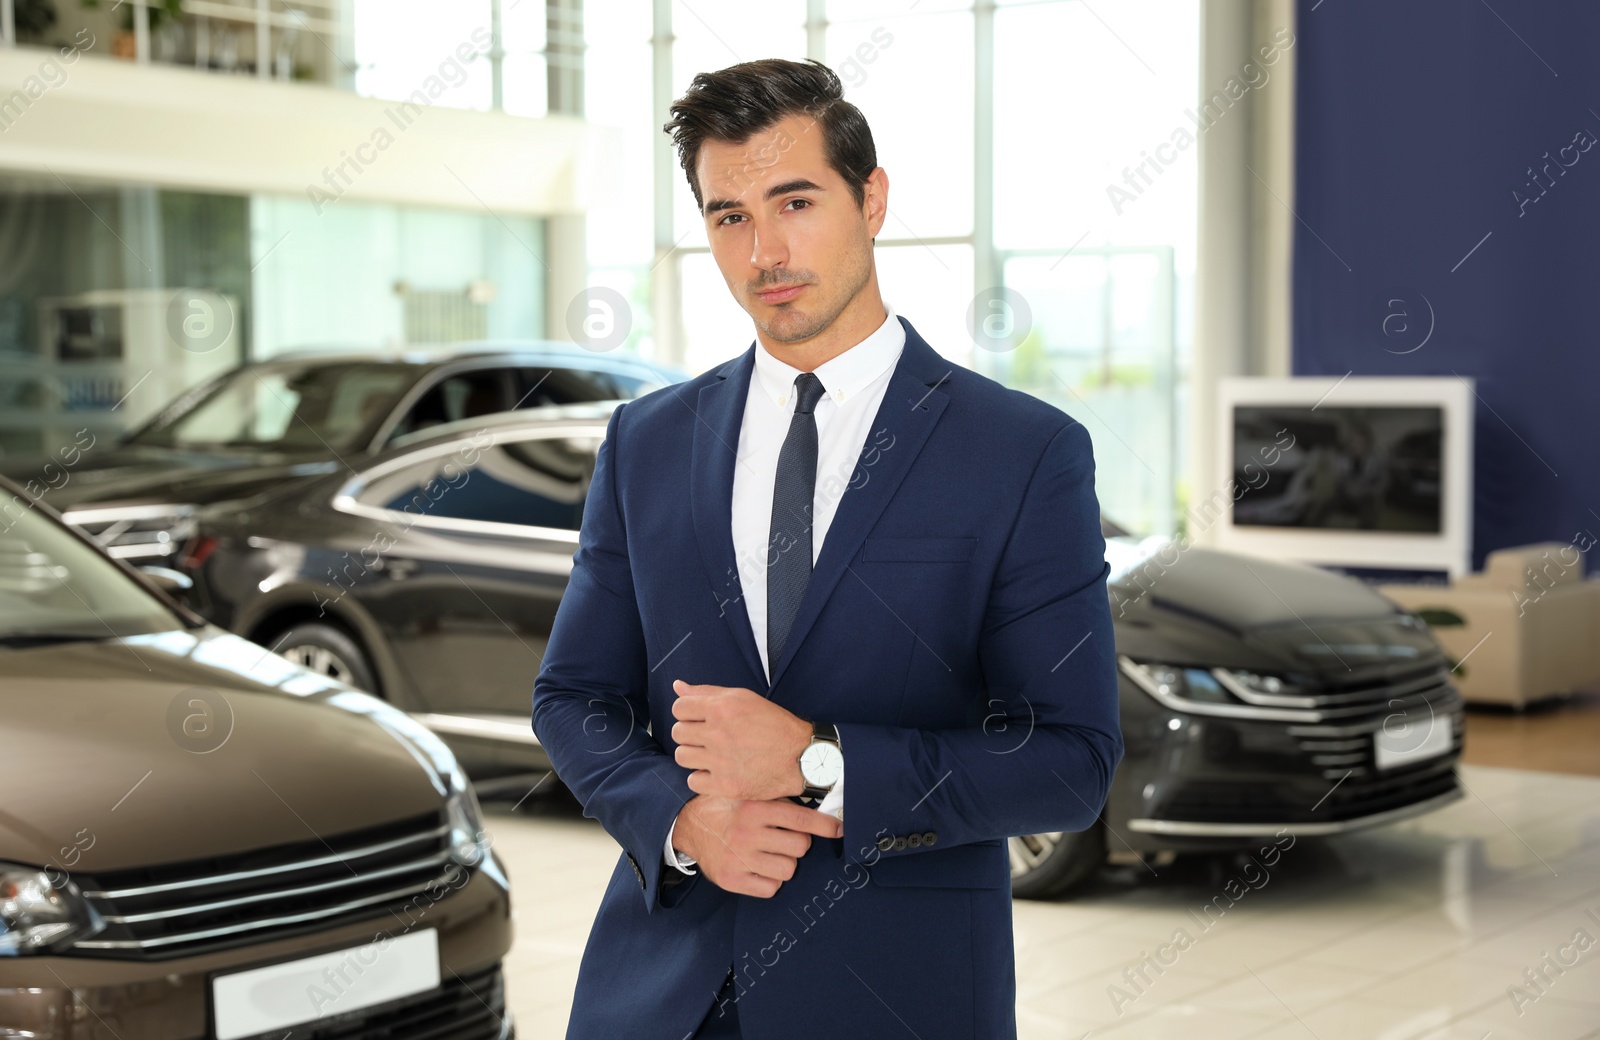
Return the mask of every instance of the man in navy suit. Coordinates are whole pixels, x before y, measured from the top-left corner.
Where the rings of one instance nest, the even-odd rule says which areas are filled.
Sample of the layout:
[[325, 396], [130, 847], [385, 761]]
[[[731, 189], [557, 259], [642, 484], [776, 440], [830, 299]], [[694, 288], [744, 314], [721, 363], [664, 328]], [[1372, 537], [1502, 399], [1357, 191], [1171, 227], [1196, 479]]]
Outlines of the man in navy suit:
[[1057, 408], [945, 360], [881, 300], [872, 252], [889, 194], [867, 124], [825, 65], [769, 60], [697, 75], [668, 124], [728, 288], [754, 321], [757, 341], [731, 362], [616, 408], [598, 454], [569, 581], [533, 691], [533, 727], [567, 786], [622, 847], [582, 958], [567, 1040], [983, 1038], [1015, 1037], [1015, 985], [1008, 836], [1094, 827], [1121, 753], [1112, 629], [1090, 439], [1082, 426]]

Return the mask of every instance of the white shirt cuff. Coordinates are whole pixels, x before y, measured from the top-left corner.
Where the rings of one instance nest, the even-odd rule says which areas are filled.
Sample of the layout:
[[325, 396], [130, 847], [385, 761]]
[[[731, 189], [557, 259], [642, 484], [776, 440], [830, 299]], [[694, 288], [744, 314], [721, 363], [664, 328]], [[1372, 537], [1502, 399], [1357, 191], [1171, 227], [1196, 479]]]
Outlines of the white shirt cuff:
[[685, 854], [679, 853], [673, 848], [672, 839], [676, 824], [675, 819], [667, 836], [664, 848], [665, 859], [668, 864], [678, 869], [685, 874], [695, 874], [699, 872], [688, 868], [696, 864], [696, 860]]
[[841, 754], [841, 765], [838, 781], [816, 807], [817, 811], [833, 815], [842, 822], [843, 813], [844, 768]]

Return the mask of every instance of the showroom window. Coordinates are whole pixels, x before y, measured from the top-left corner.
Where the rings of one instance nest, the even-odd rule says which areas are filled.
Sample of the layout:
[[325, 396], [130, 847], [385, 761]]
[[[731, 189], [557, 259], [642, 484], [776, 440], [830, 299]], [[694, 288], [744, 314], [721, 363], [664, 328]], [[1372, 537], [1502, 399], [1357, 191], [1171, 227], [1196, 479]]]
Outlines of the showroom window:
[[[8, 171], [0, 175], [0, 455], [46, 451], [50, 445], [104, 443], [148, 420], [181, 392], [237, 364], [248, 352], [255, 300], [250, 257], [249, 201], [241, 196]], [[182, 343], [169, 332], [173, 321], [186, 331]]]
[[255, 254], [253, 282], [257, 303], [253, 328], [253, 357], [270, 357], [286, 351], [368, 349], [372, 346], [538, 337], [544, 329], [544, 262], [524, 244], [541, 242], [544, 220], [530, 216], [340, 199], [318, 213], [302, 196], [256, 195], [249, 205], [249, 225]]
[[[631, 303], [629, 347], [697, 373], [737, 355], [754, 337], [749, 318], [733, 300], [707, 248], [705, 231], [662, 123], [694, 73], [761, 57], [813, 57], [828, 63], [870, 122], [890, 187], [889, 216], [875, 250], [883, 297], [943, 356], [1057, 405], [1089, 428], [1096, 450], [1098, 492], [1106, 514], [1140, 534], [1174, 532], [1182, 493], [1188, 357], [1191, 349], [1198, 149], [1179, 146], [1198, 92], [1199, 0], [1166, 0], [1129, 12], [1063, 0], [977, 1], [785, 0], [756, 7], [704, 0], [650, 5], [588, 0], [585, 99], [588, 120], [623, 131], [615, 198], [588, 215], [589, 284], [614, 288]], [[1020, 295], [1024, 314], [1001, 289]]]
[[[515, 115], [537, 117], [547, 113], [546, 47], [546, 6], [539, 1], [499, 3], [502, 54], [499, 64], [498, 100], [495, 60], [490, 44], [495, 17], [492, 0], [353, 0], [354, 87], [363, 96], [397, 100], [405, 99], [437, 75], [446, 88], [432, 103], [482, 111], [500, 109]], [[462, 62], [455, 52], [463, 44], [472, 57]]]

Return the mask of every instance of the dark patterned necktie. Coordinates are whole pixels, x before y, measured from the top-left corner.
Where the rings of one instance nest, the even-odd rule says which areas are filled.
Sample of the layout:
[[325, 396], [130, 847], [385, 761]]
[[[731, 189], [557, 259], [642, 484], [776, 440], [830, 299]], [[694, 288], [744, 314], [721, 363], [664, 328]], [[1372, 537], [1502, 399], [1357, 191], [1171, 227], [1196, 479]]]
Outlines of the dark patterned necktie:
[[804, 372], [795, 377], [796, 403], [789, 430], [779, 454], [775, 479], [768, 552], [767, 581], [767, 664], [769, 676], [773, 673], [810, 578], [813, 564], [812, 516], [819, 443], [813, 410], [825, 391], [816, 374]]

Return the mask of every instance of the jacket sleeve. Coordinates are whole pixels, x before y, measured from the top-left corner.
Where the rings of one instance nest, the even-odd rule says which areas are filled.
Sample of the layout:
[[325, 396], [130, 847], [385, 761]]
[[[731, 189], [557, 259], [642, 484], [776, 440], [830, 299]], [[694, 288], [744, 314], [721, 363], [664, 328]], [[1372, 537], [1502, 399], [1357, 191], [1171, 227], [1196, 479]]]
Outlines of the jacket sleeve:
[[1074, 421], [1056, 432], [1037, 462], [1002, 553], [988, 598], [978, 648], [984, 688], [971, 693], [986, 706], [981, 727], [930, 730], [848, 722], [837, 723], [842, 745], [851, 754], [851, 811], [845, 822], [844, 851], [850, 857], [899, 856], [926, 851], [922, 846], [876, 851], [876, 841], [886, 836], [936, 831], [938, 848], [1027, 834], [1084, 830], [1096, 822], [1123, 752], [1112, 625], [1091, 442], [1083, 426]]
[[562, 780], [582, 804], [584, 815], [597, 820], [622, 846], [640, 878], [648, 913], [657, 910], [666, 838], [681, 808], [695, 795], [686, 784], [691, 770], [681, 767], [650, 732], [645, 638], [635, 595], [621, 505], [615, 482], [623, 405], [612, 413], [597, 459], [586, 502], [569, 582], [559, 606], [532, 696], [532, 727]]

